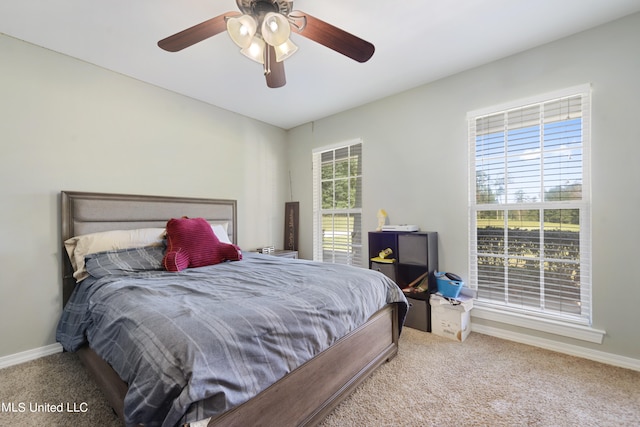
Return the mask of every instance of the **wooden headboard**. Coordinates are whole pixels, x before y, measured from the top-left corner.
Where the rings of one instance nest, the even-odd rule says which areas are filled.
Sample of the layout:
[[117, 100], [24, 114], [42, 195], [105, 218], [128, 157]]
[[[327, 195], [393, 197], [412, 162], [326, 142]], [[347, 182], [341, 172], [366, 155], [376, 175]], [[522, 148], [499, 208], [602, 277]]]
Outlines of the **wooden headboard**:
[[64, 241], [74, 236], [104, 231], [164, 227], [169, 219], [187, 216], [192, 218], [201, 217], [211, 222], [228, 222], [228, 235], [232, 242], [237, 243], [237, 200], [208, 199], [179, 197], [114, 194], [61, 191], [61, 256], [63, 280], [63, 308], [75, 287], [72, 268], [64, 246]]

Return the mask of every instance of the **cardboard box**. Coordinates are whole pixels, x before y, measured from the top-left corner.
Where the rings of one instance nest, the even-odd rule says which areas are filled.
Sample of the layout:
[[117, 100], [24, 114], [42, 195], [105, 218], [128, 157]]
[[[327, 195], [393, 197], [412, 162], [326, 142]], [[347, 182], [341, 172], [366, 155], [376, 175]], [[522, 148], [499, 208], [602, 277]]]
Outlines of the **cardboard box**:
[[431, 332], [436, 335], [448, 338], [457, 341], [462, 342], [466, 339], [470, 332], [471, 327], [470, 322], [470, 311], [473, 307], [473, 298], [461, 294], [453, 303], [437, 294], [432, 294], [430, 298], [431, 314]]

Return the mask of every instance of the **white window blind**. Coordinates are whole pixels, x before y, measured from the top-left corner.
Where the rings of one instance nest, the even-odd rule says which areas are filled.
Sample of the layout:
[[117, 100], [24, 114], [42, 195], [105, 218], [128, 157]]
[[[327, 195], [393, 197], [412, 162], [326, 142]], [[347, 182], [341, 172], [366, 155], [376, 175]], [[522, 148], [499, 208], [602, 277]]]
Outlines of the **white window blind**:
[[313, 173], [314, 229], [313, 241], [314, 249], [314, 260], [360, 266], [362, 262], [362, 228], [361, 224], [362, 206], [362, 144], [358, 142], [347, 145], [313, 151]]
[[582, 324], [591, 324], [591, 263], [589, 155], [590, 147], [590, 88], [586, 85], [512, 105], [469, 113], [470, 181], [469, 219], [470, 241], [470, 283], [477, 288], [479, 302], [489, 307]]

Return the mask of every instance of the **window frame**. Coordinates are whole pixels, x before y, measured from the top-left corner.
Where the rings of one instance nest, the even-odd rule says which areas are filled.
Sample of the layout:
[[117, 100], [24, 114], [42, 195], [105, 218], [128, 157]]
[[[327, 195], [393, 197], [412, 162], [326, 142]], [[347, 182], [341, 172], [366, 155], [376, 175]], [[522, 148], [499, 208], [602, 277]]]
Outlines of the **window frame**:
[[[356, 139], [327, 146], [320, 147], [312, 150], [313, 201], [313, 259], [317, 261], [330, 262], [334, 263], [342, 258], [347, 262], [338, 262], [338, 263], [357, 266], [361, 267], [363, 262], [362, 221], [362, 193], [363, 171], [362, 161], [363, 151], [363, 144], [361, 139]], [[321, 207], [323, 194], [322, 187], [322, 155], [330, 152], [334, 152], [333, 164], [336, 164], [335, 152], [346, 149], [350, 150], [359, 146], [360, 156], [359, 174], [352, 175], [349, 165], [349, 173], [346, 179], [350, 181], [354, 178], [358, 179], [360, 207], [344, 208], [334, 207], [330, 209]], [[354, 220], [354, 226], [351, 237], [347, 241], [348, 250], [346, 254], [338, 254], [335, 245], [332, 250], [328, 251], [324, 248], [323, 223], [323, 215], [351, 216], [356, 214], [360, 220]], [[324, 253], [331, 252], [331, 260], [324, 259]], [[360, 241], [353, 243], [354, 236], [359, 236]]]
[[[578, 315], [566, 315], [561, 313], [519, 308], [511, 305], [498, 303], [487, 298], [479, 298], [476, 302], [474, 317], [478, 317], [578, 338], [594, 342], [601, 341], [603, 332], [599, 331], [594, 335], [590, 335], [592, 320], [592, 300], [593, 288], [591, 278], [591, 199], [590, 195], [591, 111], [591, 88], [589, 83], [529, 98], [469, 112], [467, 116], [468, 127], [469, 167], [469, 198], [468, 205], [470, 286], [477, 291], [479, 286], [478, 281], [478, 245], [477, 212], [490, 209], [507, 212], [514, 209], [539, 209], [542, 215], [545, 209], [580, 209], [580, 283], [581, 301], [588, 302]], [[508, 203], [506, 199], [501, 203], [483, 204], [476, 201], [477, 188], [476, 163], [476, 122], [478, 118], [533, 106], [579, 95], [582, 101], [581, 109], [582, 125], [582, 196], [581, 200], [559, 201], [541, 201], [528, 203]], [[540, 199], [544, 198], [543, 178], [540, 174]], [[536, 121], [539, 126], [545, 126], [544, 117]], [[504, 230], [507, 234], [508, 222], [505, 220]], [[505, 148], [504, 158], [506, 163], [508, 156]], [[588, 331], [585, 338], [584, 329]], [[541, 164], [541, 174], [544, 169]]]

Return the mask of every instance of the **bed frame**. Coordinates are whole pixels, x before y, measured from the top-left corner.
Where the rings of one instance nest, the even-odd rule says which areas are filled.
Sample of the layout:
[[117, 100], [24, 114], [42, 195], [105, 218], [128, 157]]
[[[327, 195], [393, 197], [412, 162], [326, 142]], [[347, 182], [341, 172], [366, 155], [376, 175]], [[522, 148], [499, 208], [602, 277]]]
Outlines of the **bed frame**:
[[[311, 426], [318, 423], [352, 392], [372, 371], [397, 354], [399, 329], [397, 304], [390, 304], [376, 313], [363, 325], [340, 340], [329, 348], [287, 375], [247, 402], [210, 420], [208, 426], [249, 425]], [[206, 218], [209, 222], [228, 222], [228, 233], [231, 240], [237, 242], [237, 204], [235, 200], [230, 200], [76, 192], [62, 191], [61, 196], [61, 258], [63, 277], [63, 305], [67, 302], [75, 285], [70, 263], [62, 242], [73, 236], [101, 231], [165, 226], [168, 219], [183, 216]], [[127, 385], [103, 359], [86, 345], [76, 353], [101, 389], [117, 415], [124, 421], [123, 408]]]

